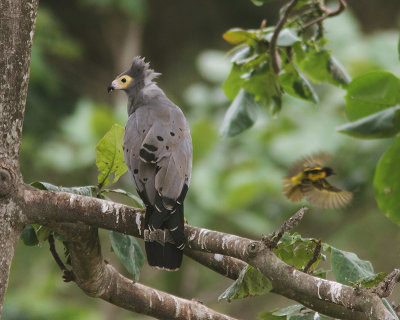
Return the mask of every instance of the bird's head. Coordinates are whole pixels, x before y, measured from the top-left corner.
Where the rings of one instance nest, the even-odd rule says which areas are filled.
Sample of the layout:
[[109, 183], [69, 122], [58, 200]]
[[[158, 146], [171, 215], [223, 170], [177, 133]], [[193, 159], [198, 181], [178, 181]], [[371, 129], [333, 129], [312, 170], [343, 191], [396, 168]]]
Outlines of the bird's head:
[[327, 176], [335, 175], [336, 173], [332, 168], [328, 167], [325, 167], [321, 169], [326, 173], [326, 177]]
[[159, 74], [154, 72], [153, 70], [149, 68], [149, 64], [145, 62], [144, 58], [139, 57], [135, 57], [130, 68], [126, 71], [117, 76], [109, 85], [107, 89], [108, 93], [114, 90], [124, 90], [128, 92], [131, 88], [136, 88], [140, 89], [150, 82]]

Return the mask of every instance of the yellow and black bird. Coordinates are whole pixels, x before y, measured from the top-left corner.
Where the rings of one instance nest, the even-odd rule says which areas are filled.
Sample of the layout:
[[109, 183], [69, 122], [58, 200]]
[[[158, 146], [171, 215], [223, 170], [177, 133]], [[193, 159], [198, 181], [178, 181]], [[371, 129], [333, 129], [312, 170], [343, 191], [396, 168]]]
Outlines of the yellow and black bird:
[[289, 169], [288, 176], [283, 178], [284, 187], [283, 192], [290, 201], [295, 202], [301, 201], [304, 197], [310, 204], [323, 208], [337, 208], [345, 206], [352, 200], [352, 193], [348, 191], [340, 189], [330, 184], [326, 179], [328, 177], [335, 174], [333, 169], [323, 165], [331, 159], [331, 156], [325, 153], [318, 153], [307, 157], [306, 157], [297, 162]]

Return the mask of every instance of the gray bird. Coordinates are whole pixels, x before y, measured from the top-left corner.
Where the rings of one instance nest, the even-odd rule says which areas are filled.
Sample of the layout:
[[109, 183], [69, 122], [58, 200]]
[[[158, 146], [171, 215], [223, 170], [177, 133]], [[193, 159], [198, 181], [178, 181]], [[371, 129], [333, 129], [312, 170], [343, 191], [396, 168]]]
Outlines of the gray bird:
[[183, 251], [185, 245], [184, 228], [184, 212], [183, 203], [189, 186], [192, 164], [192, 143], [189, 126], [181, 109], [168, 99], [164, 92], [157, 85], [152, 79], [160, 75], [152, 70], [143, 58], [135, 57], [130, 68], [115, 78], [108, 87], [108, 92], [115, 90], [124, 90], [128, 96], [128, 120], [126, 124], [123, 142], [123, 149], [126, 163], [138, 193], [146, 207], [144, 232], [145, 246], [148, 262], [150, 266], [171, 271], [177, 270], [181, 266]]

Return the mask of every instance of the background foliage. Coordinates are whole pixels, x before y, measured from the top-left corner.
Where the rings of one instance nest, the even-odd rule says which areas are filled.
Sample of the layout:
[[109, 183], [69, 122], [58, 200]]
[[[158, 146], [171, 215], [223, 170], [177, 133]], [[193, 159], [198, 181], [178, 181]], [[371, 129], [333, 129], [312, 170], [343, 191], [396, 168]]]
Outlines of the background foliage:
[[[400, 249], [395, 245], [400, 239], [398, 227], [384, 216], [375, 202], [375, 194], [381, 210], [396, 223], [400, 222], [386, 206], [392, 206], [386, 198], [391, 191], [384, 184], [396, 169], [400, 144], [392, 136], [398, 132], [398, 95], [399, 89], [398, 32], [389, 29], [397, 26], [390, 17], [399, 12], [399, 3], [371, 1], [360, 9], [357, 1], [349, 1], [349, 10], [341, 16], [325, 21], [325, 35], [330, 41], [323, 46], [331, 50], [354, 80], [346, 90], [327, 84], [315, 84], [301, 100], [292, 89], [293, 66], [288, 65], [287, 76], [281, 79], [287, 93], [280, 96], [282, 108], [277, 118], [266, 109], [277, 102], [251, 100], [251, 108], [256, 107], [249, 115], [251, 128], [231, 138], [220, 136], [220, 132], [233, 135], [224, 117], [228, 108], [236, 98], [246, 99], [246, 93], [237, 88], [229, 88], [225, 79], [232, 77], [231, 57], [225, 53], [233, 47], [220, 37], [231, 28], [258, 29], [263, 18], [275, 25], [281, 0], [257, 8], [249, 1], [224, 1], [190, 4], [182, 1], [166, 4], [162, 1], [80, 1], [58, 2], [42, 0], [39, 12], [32, 55], [31, 74], [22, 145], [22, 170], [26, 181], [47, 181], [61, 186], [97, 185], [97, 175], [95, 146], [115, 122], [124, 125], [126, 118], [126, 99], [123, 94], [108, 97], [106, 90], [108, 83], [130, 64], [132, 56], [138, 54], [146, 56], [155, 70], [163, 73], [159, 82], [170, 98], [182, 107], [190, 123], [194, 146], [194, 170], [186, 204], [186, 218], [191, 224], [254, 238], [272, 231], [300, 206], [288, 202], [282, 194], [281, 178], [294, 160], [315, 151], [328, 151], [337, 158], [338, 185], [355, 192], [355, 199], [349, 208], [341, 210], [310, 209], [297, 231], [304, 237], [319, 238], [342, 251], [357, 252], [359, 259], [371, 261], [374, 267], [369, 272], [389, 272], [397, 266]], [[15, 255], [3, 319], [147, 319], [85, 296], [74, 284], [63, 284], [60, 272], [49, 254], [46, 241], [34, 247], [25, 247], [21, 243]], [[189, 298], [195, 297], [213, 308], [246, 319], [255, 319], [260, 312], [270, 312], [276, 307], [291, 304], [280, 297], [264, 296], [251, 298], [251, 308], [247, 299], [218, 302], [218, 297], [233, 283], [185, 258], [184, 265], [180, 273], [161, 273], [145, 266], [139, 280], [160, 289]], [[103, 231], [103, 255], [123, 272], [124, 268], [111, 250], [108, 232]], [[369, 103], [381, 102], [379, 109], [366, 107], [357, 97], [370, 91]], [[133, 191], [133, 186], [125, 174], [114, 187]], [[330, 279], [336, 275], [331, 261], [320, 262]], [[131, 204], [131, 200], [120, 194], [107, 194], [115, 200]], [[377, 116], [382, 126], [371, 131], [371, 122], [376, 123]], [[374, 83], [378, 77], [385, 79], [383, 88]], [[385, 139], [361, 140], [353, 136], [365, 138], [390, 137]], [[304, 76], [311, 81], [316, 75]], [[336, 253], [335, 260], [344, 256]], [[339, 134], [338, 129], [350, 135]]]

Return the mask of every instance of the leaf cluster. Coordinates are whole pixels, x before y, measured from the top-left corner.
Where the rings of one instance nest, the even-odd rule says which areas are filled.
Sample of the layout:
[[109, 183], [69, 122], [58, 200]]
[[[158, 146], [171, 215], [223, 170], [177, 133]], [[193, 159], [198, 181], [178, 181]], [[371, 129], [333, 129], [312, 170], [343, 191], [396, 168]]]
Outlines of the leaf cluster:
[[[346, 87], [350, 79], [346, 72], [325, 46], [327, 40], [323, 36], [323, 30], [320, 24], [303, 27], [305, 23], [311, 19], [322, 16], [321, 6], [323, 1], [308, 0], [299, 2], [295, 7], [295, 14], [284, 23], [283, 29], [279, 32], [278, 27], [266, 27], [264, 22], [259, 29], [251, 29], [233, 28], [224, 33], [223, 38], [235, 46], [231, 51], [231, 59], [232, 67], [229, 75], [222, 86], [225, 95], [233, 102], [226, 113], [221, 129], [221, 135], [233, 136], [250, 127], [255, 122], [258, 108], [266, 108], [274, 115], [282, 109], [282, 97], [285, 93], [296, 98], [302, 99], [318, 104], [318, 96], [311, 83], [327, 82], [337, 86]], [[273, 69], [273, 63], [278, 64], [279, 71]], [[280, 20], [284, 19], [285, 8], [283, 8]], [[276, 42], [273, 41], [277, 34]], [[256, 4], [262, 3], [256, 0]]]

